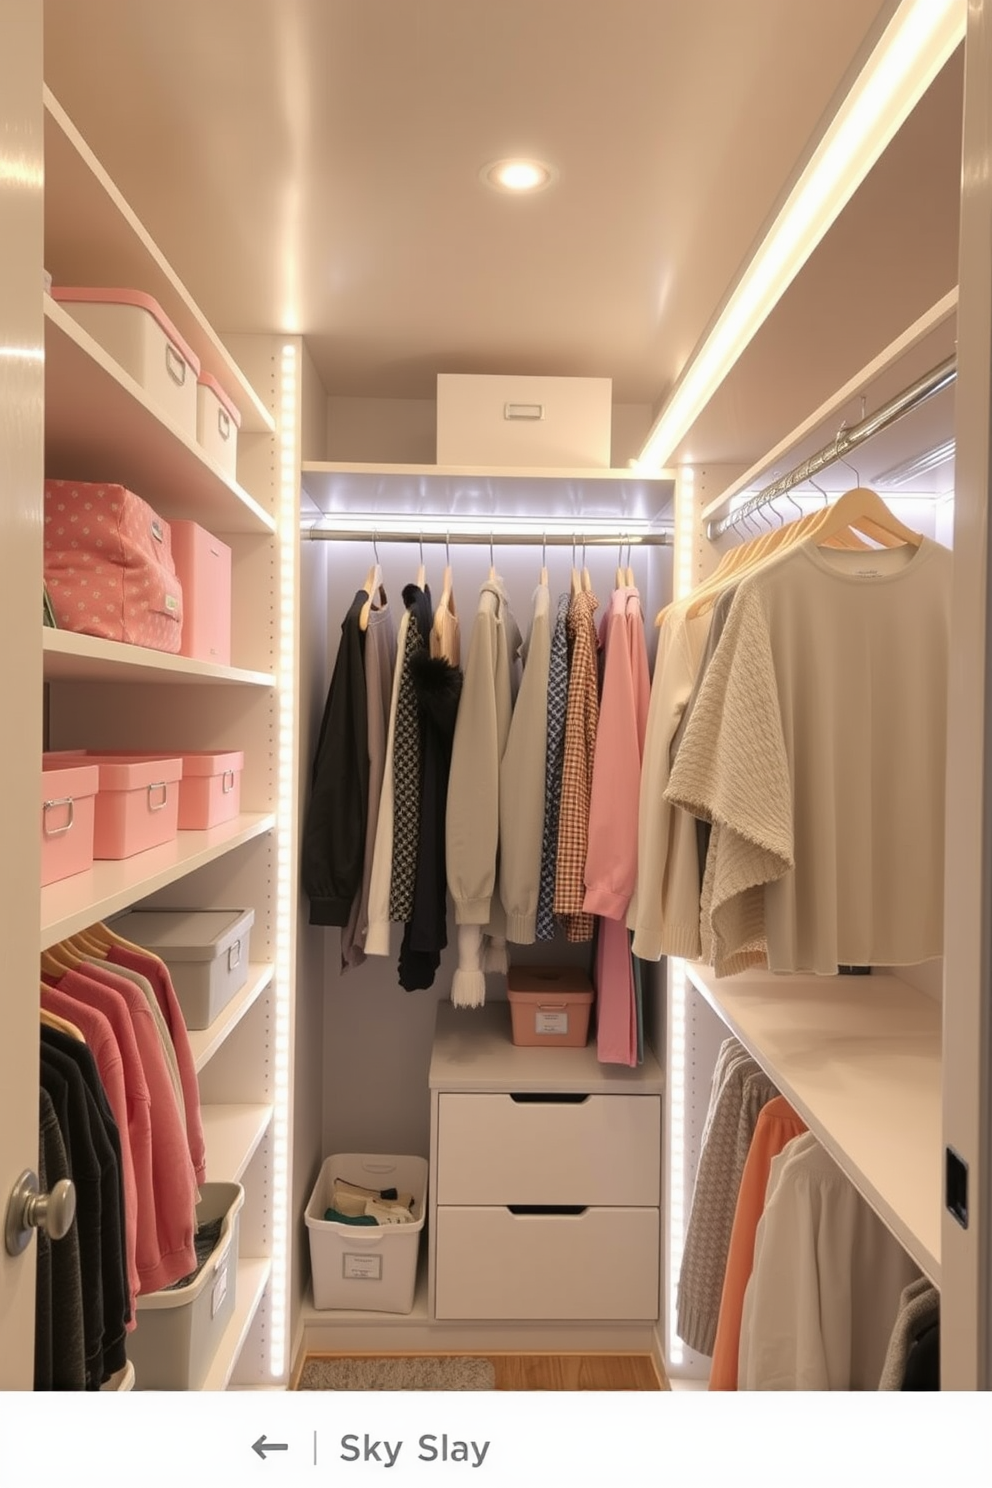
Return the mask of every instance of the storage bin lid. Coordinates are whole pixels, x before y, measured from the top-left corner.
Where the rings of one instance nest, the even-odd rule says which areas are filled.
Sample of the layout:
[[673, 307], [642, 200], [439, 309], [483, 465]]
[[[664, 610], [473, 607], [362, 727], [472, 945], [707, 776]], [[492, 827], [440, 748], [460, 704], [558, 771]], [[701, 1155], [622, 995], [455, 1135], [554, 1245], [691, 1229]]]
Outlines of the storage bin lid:
[[242, 751], [215, 752], [211, 751], [199, 751], [182, 754], [184, 776], [212, 776], [243, 769], [244, 755]]
[[122, 755], [107, 755], [87, 752], [86, 757], [100, 768], [100, 791], [126, 791], [144, 788], [157, 783], [171, 783], [181, 779], [183, 771], [183, 758], [176, 756]]
[[592, 995], [592, 985], [586, 972], [578, 966], [556, 966], [510, 965], [507, 983], [510, 992], [567, 994], [574, 999], [578, 993]]
[[567, 1004], [576, 1005], [584, 1005], [591, 1004], [594, 998], [594, 992], [590, 989], [580, 990], [566, 989], [550, 984], [542, 990], [529, 989], [525, 990], [509, 989], [508, 998], [511, 1004], [534, 1006], [538, 1008], [559, 1009], [564, 1008]]
[[143, 309], [152, 315], [164, 333], [182, 355], [198, 379], [200, 372], [200, 360], [178, 331], [154, 297], [142, 291], [126, 288], [54, 286], [51, 291], [52, 298], [59, 302], [116, 304]]
[[209, 389], [223, 406], [237, 427], [240, 428], [241, 416], [239, 411], [214, 375], [208, 372], [199, 374], [198, 384]]
[[135, 910], [118, 922], [127, 939], [159, 953], [168, 961], [210, 961], [224, 954], [228, 948], [251, 928], [254, 920], [254, 909], [214, 910]]
[[194, 1303], [206, 1287], [214, 1283], [219, 1262], [223, 1260], [231, 1245], [234, 1221], [244, 1204], [245, 1194], [243, 1186], [234, 1182], [204, 1182], [200, 1187], [200, 1199], [196, 1209], [197, 1224], [223, 1219], [219, 1240], [194, 1281], [187, 1286], [140, 1294], [137, 1299], [138, 1310], [161, 1310], [185, 1307]]
[[95, 764], [77, 764], [78, 757], [68, 756], [64, 764], [54, 760], [43, 760], [41, 787], [42, 803], [52, 799], [92, 797], [97, 793], [99, 782], [99, 769]]

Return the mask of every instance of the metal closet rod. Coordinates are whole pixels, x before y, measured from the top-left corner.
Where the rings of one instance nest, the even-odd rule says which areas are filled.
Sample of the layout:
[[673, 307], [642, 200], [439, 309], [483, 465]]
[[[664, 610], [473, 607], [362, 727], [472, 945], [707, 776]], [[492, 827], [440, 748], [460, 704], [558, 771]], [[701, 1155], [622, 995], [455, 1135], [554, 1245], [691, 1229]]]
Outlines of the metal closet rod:
[[957, 376], [956, 357], [952, 355], [849, 430], [841, 430], [833, 441], [749, 499], [733, 512], [722, 518], [707, 523], [706, 534], [708, 539], [713, 540], [740, 523], [750, 514], [814, 476], [820, 471], [836, 462], [877, 434], [920, 406], [952, 383]]
[[673, 534], [665, 530], [628, 531], [619, 527], [613, 530], [589, 532], [578, 527], [567, 533], [556, 531], [545, 534], [531, 528], [521, 532], [494, 529], [492, 534], [487, 530], [469, 532], [461, 531], [455, 526], [444, 532], [433, 530], [423, 532], [371, 527], [360, 530], [313, 526], [305, 530], [310, 540], [347, 542], [464, 545], [567, 547], [580, 546], [672, 546]]

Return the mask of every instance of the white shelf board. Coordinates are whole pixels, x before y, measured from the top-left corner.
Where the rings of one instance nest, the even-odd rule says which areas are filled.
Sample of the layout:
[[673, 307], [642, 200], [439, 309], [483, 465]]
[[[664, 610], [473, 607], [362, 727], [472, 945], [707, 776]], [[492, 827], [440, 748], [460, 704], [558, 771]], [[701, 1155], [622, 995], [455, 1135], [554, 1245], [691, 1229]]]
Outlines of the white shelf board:
[[142, 388], [56, 300], [44, 293], [45, 332], [45, 441], [46, 475], [51, 478], [114, 482], [136, 491], [167, 519], [192, 519], [215, 533], [273, 533], [275, 519], [211, 459], [195, 439], [171, 420]]
[[445, 1001], [437, 1004], [436, 1028], [429, 1071], [429, 1088], [444, 1092], [545, 1092], [603, 1094], [662, 1094], [665, 1076], [649, 1049], [645, 1049], [643, 1064], [635, 1068], [599, 1063], [594, 1038], [584, 1048], [516, 1046], [512, 1043], [510, 1005], [505, 1001], [490, 1001], [483, 1007], [467, 1012]]
[[225, 1104], [202, 1104], [201, 1113], [206, 1153], [207, 1179], [212, 1182], [239, 1182], [272, 1121], [274, 1107], [270, 1104]]
[[275, 674], [220, 665], [68, 631], [43, 627], [43, 667], [45, 681], [104, 681], [125, 683], [139, 681], [181, 684], [219, 683], [243, 686], [271, 687], [275, 686]]
[[[656, 519], [669, 507], [674, 491], [674, 471], [662, 471], [651, 477], [627, 468], [463, 467], [416, 464], [371, 464], [336, 462], [303, 462], [302, 491], [324, 515], [360, 511], [369, 513], [370, 521], [377, 515], [421, 513], [439, 515], [455, 511], [462, 517], [545, 515], [558, 520], [603, 517], [622, 524], [623, 518]], [[452, 530], [457, 526], [457, 517], [451, 517]]]
[[274, 969], [273, 964], [253, 963], [249, 965], [246, 983], [223, 1009], [216, 1019], [204, 1030], [189, 1030], [188, 1039], [193, 1058], [195, 1070], [199, 1074], [273, 979]]
[[48, 88], [43, 89], [45, 117], [45, 264], [56, 284], [129, 287], [152, 294], [200, 359], [202, 371], [213, 374], [239, 409], [245, 432], [273, 432], [272, 417], [160, 250]]
[[922, 1270], [939, 1286], [941, 1214], [941, 1003], [891, 974], [831, 977], [774, 975], [760, 969], [718, 980], [710, 967], [687, 964], [689, 980], [753, 1056]]
[[206, 831], [181, 831], [173, 841], [122, 860], [96, 862], [92, 869], [41, 888], [41, 949], [123, 909], [274, 828], [275, 816], [271, 813], [248, 813]]
[[237, 1264], [236, 1297], [234, 1311], [222, 1335], [202, 1386], [203, 1390], [219, 1391], [227, 1388], [263, 1296], [272, 1268], [271, 1259], [240, 1258]]

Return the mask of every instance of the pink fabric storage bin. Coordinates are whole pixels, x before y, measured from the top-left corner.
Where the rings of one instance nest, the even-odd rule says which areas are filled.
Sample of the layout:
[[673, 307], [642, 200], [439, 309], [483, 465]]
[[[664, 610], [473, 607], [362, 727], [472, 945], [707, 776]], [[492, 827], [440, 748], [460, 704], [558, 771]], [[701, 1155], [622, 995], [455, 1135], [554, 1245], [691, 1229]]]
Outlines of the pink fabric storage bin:
[[183, 619], [180, 654], [191, 658], [230, 666], [231, 652], [232, 553], [229, 547], [193, 521], [180, 520], [171, 523], [171, 550], [183, 597]]
[[238, 410], [215, 377], [208, 373], [201, 373], [197, 385], [197, 405], [196, 438], [201, 447], [233, 481], [237, 478], [237, 443], [241, 417]]
[[96, 799], [94, 853], [95, 859], [122, 859], [173, 840], [177, 836], [182, 759], [177, 756], [117, 755], [87, 752], [85, 758], [99, 767], [99, 789]]
[[508, 996], [511, 1010], [512, 1043], [524, 1046], [583, 1047], [588, 1040], [590, 1016], [595, 995], [588, 976], [577, 967], [532, 966], [511, 966], [508, 973]]
[[99, 781], [99, 768], [93, 764], [62, 764], [54, 760], [44, 762], [41, 785], [41, 886], [46, 885], [87, 870], [92, 866], [94, 858], [95, 799]]
[[60, 628], [175, 654], [180, 650], [183, 619], [182, 589], [172, 560], [170, 528], [141, 497], [119, 485], [51, 480], [45, 481], [44, 578]]

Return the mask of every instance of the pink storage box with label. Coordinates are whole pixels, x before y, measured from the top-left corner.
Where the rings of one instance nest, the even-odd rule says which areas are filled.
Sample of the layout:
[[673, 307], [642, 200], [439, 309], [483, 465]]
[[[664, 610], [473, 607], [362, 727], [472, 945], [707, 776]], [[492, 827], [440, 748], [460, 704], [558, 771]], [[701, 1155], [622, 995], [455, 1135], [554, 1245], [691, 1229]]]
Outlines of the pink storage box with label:
[[215, 377], [208, 373], [202, 373], [197, 384], [197, 405], [196, 438], [201, 447], [233, 481], [237, 478], [237, 441], [241, 418], [237, 408]]
[[180, 650], [183, 618], [182, 590], [172, 558], [170, 528], [145, 501], [122, 486], [70, 481], [45, 480], [44, 577], [58, 625], [64, 629], [175, 654]]
[[153, 296], [136, 289], [53, 286], [52, 298], [65, 306], [67, 311], [147, 393], [151, 401], [180, 428], [191, 441], [197, 438], [197, 381], [200, 371], [199, 360]]
[[589, 978], [581, 969], [573, 967], [537, 966], [511, 966], [508, 975], [508, 998], [510, 1002], [513, 1044], [522, 1046], [583, 1047], [588, 1039], [590, 1018], [594, 994]]
[[183, 597], [183, 619], [180, 655], [229, 666], [231, 658], [231, 615], [232, 555], [229, 547], [193, 521], [179, 520], [170, 524], [172, 554]]
[[98, 752], [70, 751], [45, 757], [45, 763], [83, 759], [99, 768], [99, 787], [96, 799], [94, 835], [94, 858], [99, 859], [122, 859], [173, 840], [177, 836], [180, 788], [183, 766], [180, 756], [150, 756], [146, 754], [118, 754]]
[[94, 857], [95, 800], [99, 781], [99, 768], [94, 764], [76, 764], [53, 760], [44, 762], [41, 786], [41, 886], [46, 885], [92, 868]]

